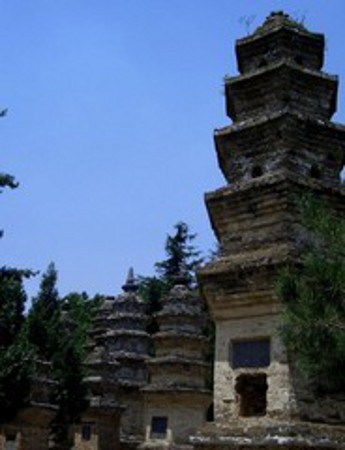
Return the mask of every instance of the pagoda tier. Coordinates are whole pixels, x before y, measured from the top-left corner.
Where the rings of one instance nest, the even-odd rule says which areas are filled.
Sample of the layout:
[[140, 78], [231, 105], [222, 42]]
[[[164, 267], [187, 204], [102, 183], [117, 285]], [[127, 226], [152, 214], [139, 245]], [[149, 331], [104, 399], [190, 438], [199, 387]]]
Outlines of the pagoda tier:
[[148, 358], [149, 336], [146, 331], [147, 317], [145, 314], [145, 305], [141, 297], [137, 295], [138, 286], [135, 284], [132, 271], [130, 273], [126, 283], [123, 287], [124, 293], [116, 297], [106, 297], [104, 302], [100, 309], [98, 316], [94, 319], [94, 330], [93, 334], [98, 346], [103, 349], [109, 361], [115, 361], [119, 364], [116, 373], [117, 381], [118, 385], [138, 387], [143, 386], [147, 381], [146, 359]]
[[325, 184], [340, 186], [340, 173], [344, 164], [345, 146], [345, 126], [319, 120], [283, 110], [277, 113], [268, 114], [264, 116], [238, 123], [215, 131], [216, 150], [220, 167], [226, 180], [233, 185], [244, 184], [263, 175], [269, 175], [280, 169], [287, 169], [307, 179], [319, 179]]
[[143, 448], [153, 448], [170, 443], [187, 444], [189, 435], [204, 423], [206, 419], [206, 414], [211, 402], [211, 393], [206, 384], [210, 374], [210, 365], [205, 361], [204, 356], [207, 346], [207, 339], [203, 333], [206, 323], [206, 319], [201, 299], [196, 295], [184, 284], [177, 283], [162, 300], [162, 309], [155, 315], [160, 330], [153, 336], [154, 340], [155, 356], [149, 360], [150, 382], [142, 391], [145, 397], [146, 442]]
[[298, 112], [322, 120], [329, 120], [336, 110], [336, 99], [338, 82], [337, 77], [310, 70], [288, 60], [283, 60], [240, 76], [225, 79], [226, 106], [228, 116], [235, 121], [254, 119], [267, 113], [278, 112], [284, 109], [294, 112]]
[[[321, 181], [297, 175], [292, 171], [282, 169], [246, 183], [235, 185], [231, 185], [207, 195], [206, 202], [214, 231], [221, 244], [222, 252], [222, 257], [234, 261], [242, 261], [254, 259], [251, 254], [267, 252], [271, 248], [274, 255], [276, 246], [286, 246], [292, 251], [299, 250], [305, 241], [305, 233], [300, 224], [300, 218], [295, 199], [298, 196], [312, 191], [326, 202], [330, 206], [340, 214], [345, 215], [344, 189], [340, 187], [327, 186]], [[209, 270], [209, 265], [205, 270]]]
[[[329, 121], [336, 108], [337, 79], [320, 71], [323, 64], [324, 39], [322, 35], [311, 33], [282, 13], [272, 13], [252, 35], [238, 41], [236, 47], [240, 76], [226, 79], [226, 97], [228, 113], [235, 122], [231, 126], [215, 131], [215, 141], [219, 165], [228, 183], [226, 187], [205, 195], [212, 227], [220, 243], [220, 255], [198, 273], [200, 289], [208, 304], [216, 325], [216, 340], [214, 386], [215, 424], [206, 428], [195, 439], [195, 448], [206, 450], [274, 448], [342, 448], [330, 427], [325, 427], [325, 439], [320, 438], [321, 430], [311, 422], [321, 422], [339, 425], [345, 423], [345, 401], [339, 396], [315, 396], [307, 382], [296, 370], [292, 355], [288, 358], [279, 336], [281, 305], [276, 294], [276, 280], [280, 270], [288, 264], [301, 265], [301, 254], [310, 237], [302, 225], [295, 198], [304, 193], [314, 193], [336, 212], [345, 216], [345, 191], [339, 178], [345, 159], [345, 127]], [[301, 420], [306, 437], [301, 440], [291, 438]], [[268, 429], [277, 429], [275, 437], [269, 434]]]
[[312, 33], [306, 30], [303, 25], [298, 23], [282, 12], [277, 12], [268, 17], [263, 25], [256, 30], [254, 34], [236, 41], [236, 50], [238, 69], [240, 73], [246, 73], [268, 65], [283, 59], [288, 59], [297, 63], [308, 69], [315, 70], [319, 70], [323, 67], [325, 42], [323, 35], [318, 33]]
[[162, 309], [156, 315], [159, 331], [154, 336], [155, 357], [150, 359], [149, 363], [150, 371], [150, 383], [144, 390], [155, 390], [185, 388], [205, 388], [205, 380], [210, 367], [204, 362], [204, 357], [207, 347], [207, 341], [202, 332], [206, 324], [206, 317], [202, 310], [202, 301], [184, 285], [175, 285], [167, 296], [162, 299]]

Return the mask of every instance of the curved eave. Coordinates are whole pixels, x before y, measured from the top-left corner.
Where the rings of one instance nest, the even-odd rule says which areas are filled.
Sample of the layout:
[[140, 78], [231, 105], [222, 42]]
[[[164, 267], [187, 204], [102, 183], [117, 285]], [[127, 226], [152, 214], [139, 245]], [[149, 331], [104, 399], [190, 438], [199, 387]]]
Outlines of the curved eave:
[[285, 23], [280, 23], [274, 26], [265, 26], [265, 23], [261, 26], [252, 34], [236, 40], [236, 46], [247, 45], [261, 38], [281, 31], [282, 30], [299, 34], [300, 35], [320, 42], [324, 42], [324, 34], [316, 32], [311, 32], [296, 22], [289, 21], [289, 24]]
[[161, 340], [181, 340], [198, 341], [202, 342], [202, 341], [206, 340], [206, 338], [200, 334], [193, 334], [180, 332], [176, 331], [178, 332], [157, 332], [154, 336], [154, 340], [160, 341]]
[[206, 397], [212, 396], [212, 391], [208, 389], [202, 388], [185, 387], [177, 386], [168, 386], [148, 385], [141, 389], [143, 392], [148, 393], [165, 394], [169, 394], [175, 396], [190, 394], [204, 396], [208, 396]]
[[300, 186], [309, 188], [316, 191], [321, 190], [326, 192], [343, 196], [345, 195], [345, 187], [339, 183], [338, 187], [331, 185], [325, 185], [323, 181], [309, 177], [308, 178], [285, 169], [265, 174], [259, 177], [251, 179], [245, 182], [235, 183], [226, 186], [205, 194], [205, 201], [207, 205], [211, 202], [221, 200], [222, 197], [226, 197], [232, 194], [245, 192], [251, 190], [255, 190], [261, 187], [266, 186], [273, 185], [287, 181]]
[[205, 361], [192, 359], [188, 358], [178, 357], [155, 357], [148, 360], [148, 364], [153, 366], [157, 366], [161, 365], [162, 366], [167, 365], [165, 366], [182, 365], [188, 365], [192, 366], [201, 367], [207, 369], [211, 367], [211, 365]]
[[142, 339], [149, 339], [150, 336], [147, 332], [139, 330], [131, 330], [123, 328], [124, 329], [110, 330], [106, 330], [102, 336], [103, 340], [107, 340], [108, 338], [115, 337], [127, 337], [125, 338], [131, 337], [135, 337], [135, 338], [139, 337]]
[[341, 134], [344, 139], [345, 135], [345, 125], [335, 122], [327, 121], [329, 120], [314, 119], [311, 117], [306, 117], [302, 114], [290, 110], [286, 107], [280, 111], [260, 117], [256, 118], [249, 119], [234, 123], [229, 126], [224, 127], [214, 130], [214, 138], [224, 136], [230, 133], [240, 132], [244, 129], [252, 128], [270, 121], [278, 119], [284, 116], [289, 116], [294, 117], [300, 120], [313, 123], [316, 125], [328, 128], [336, 131]]
[[147, 361], [149, 359], [149, 355], [147, 354], [141, 354], [122, 351], [117, 351], [119, 352], [113, 352], [112, 351], [111, 356], [121, 363], [124, 361], [133, 362], [131, 363], [143, 362]]
[[206, 266], [202, 270], [198, 271], [198, 278], [202, 284], [204, 280], [212, 278], [218, 278], [226, 275], [230, 272], [235, 272], [239, 273], [242, 270], [256, 270], [259, 268], [266, 268], [284, 264], [290, 261], [296, 261], [296, 253], [288, 244], [275, 245], [270, 247], [257, 250], [249, 251], [239, 254], [221, 257]]

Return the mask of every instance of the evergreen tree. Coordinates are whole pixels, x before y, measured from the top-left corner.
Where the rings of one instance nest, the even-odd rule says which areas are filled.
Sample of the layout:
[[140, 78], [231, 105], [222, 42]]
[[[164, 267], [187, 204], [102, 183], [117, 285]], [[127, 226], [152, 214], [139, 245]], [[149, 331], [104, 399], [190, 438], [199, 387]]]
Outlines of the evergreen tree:
[[2, 271], [0, 274], [0, 402], [1, 406], [0, 411], [0, 423], [8, 421], [14, 418], [18, 410], [28, 402], [30, 387], [30, 378], [33, 370], [32, 361], [32, 349], [28, 341], [24, 319], [24, 306], [26, 299], [26, 295], [24, 290], [21, 276], [16, 273]]
[[53, 428], [56, 444], [56, 448], [70, 448], [68, 429], [71, 424], [78, 422], [81, 413], [87, 406], [87, 388], [83, 381], [86, 374], [84, 364], [86, 353], [86, 348], [93, 318], [96, 311], [100, 304], [100, 300], [98, 296], [90, 300], [86, 294], [72, 293], [61, 299], [58, 326], [59, 331], [56, 341], [56, 348], [52, 356], [53, 372], [56, 380], [58, 381], [57, 388], [54, 394], [54, 399], [58, 406], [58, 412], [54, 421]]
[[50, 263], [45, 273], [43, 274], [38, 294], [32, 301], [32, 306], [29, 313], [28, 320], [28, 333], [30, 342], [35, 346], [38, 357], [42, 358], [46, 360], [50, 360], [56, 350], [59, 331], [59, 298], [56, 286], [57, 280], [57, 272], [53, 263]]
[[195, 271], [202, 262], [202, 258], [200, 258], [200, 252], [195, 249], [193, 242], [196, 236], [195, 234], [190, 233], [188, 225], [183, 222], [179, 222], [174, 226], [175, 232], [173, 235], [168, 235], [165, 244], [166, 259], [155, 264], [155, 267], [161, 279], [169, 285], [173, 285], [176, 278], [182, 275], [186, 276], [189, 285], [195, 281]]
[[165, 246], [166, 259], [156, 263], [155, 266], [157, 276], [139, 277], [140, 294], [146, 302], [147, 307], [146, 312], [150, 319], [147, 330], [151, 335], [159, 330], [157, 323], [153, 315], [161, 309], [161, 299], [171, 288], [174, 284], [177, 278], [182, 276], [186, 278], [187, 283], [193, 288], [195, 281], [195, 270], [202, 262], [202, 258], [200, 258], [200, 253], [195, 247], [193, 243], [196, 235], [191, 233], [187, 224], [183, 222], [178, 222], [174, 227], [175, 231], [173, 235], [168, 235], [166, 239]]
[[28, 318], [28, 335], [38, 357], [51, 362], [52, 366], [52, 376], [57, 383], [52, 396], [52, 402], [56, 404], [58, 409], [53, 425], [53, 432], [56, 449], [69, 448], [70, 444], [68, 440], [69, 436], [68, 430], [70, 425], [78, 421], [80, 414], [87, 405], [86, 400], [86, 387], [83, 382], [85, 375], [83, 366], [86, 354], [86, 346], [92, 318], [99, 303], [98, 297], [90, 300], [86, 294], [71, 293], [62, 299], [59, 298], [57, 287], [57, 272], [52, 262], [42, 277], [38, 294], [34, 299]]
[[317, 389], [328, 392], [341, 390], [345, 390], [345, 246], [345, 223], [344, 219], [337, 218], [319, 202], [308, 197], [303, 197], [299, 203], [304, 227], [308, 233], [308, 240], [303, 256], [302, 264], [298, 267], [294, 266], [285, 268], [279, 276], [277, 286], [279, 295], [284, 305], [281, 333], [284, 342], [299, 367], [308, 379]]
[[[2, 267], [0, 270], [0, 406], [0, 423], [3, 423], [14, 418], [19, 409], [27, 403], [30, 390], [30, 379], [32, 371], [32, 350], [28, 342], [26, 330], [24, 323], [24, 309], [26, 298], [22, 278], [31, 276], [33, 273], [29, 270], [21, 270], [13, 268]], [[0, 173], [0, 194], [5, 186], [14, 190], [18, 185], [13, 176], [4, 173]], [[4, 233], [0, 231], [0, 238]]]
[[150, 277], [139, 277], [139, 292], [141, 296], [146, 302], [146, 313], [149, 318], [149, 322], [146, 328], [146, 330], [149, 334], [153, 334], [158, 331], [158, 325], [153, 315], [160, 310], [161, 306], [160, 301], [163, 295], [167, 293], [169, 289], [169, 285], [166, 281], [155, 276]]

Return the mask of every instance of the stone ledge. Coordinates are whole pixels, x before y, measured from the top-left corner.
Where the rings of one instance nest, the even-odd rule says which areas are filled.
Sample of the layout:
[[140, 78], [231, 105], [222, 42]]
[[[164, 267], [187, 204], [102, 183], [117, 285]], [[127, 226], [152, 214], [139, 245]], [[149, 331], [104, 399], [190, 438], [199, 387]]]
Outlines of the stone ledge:
[[260, 426], [260, 420], [249, 419], [250, 423], [243, 420], [242, 427], [239, 421], [232, 427], [230, 423], [226, 426], [216, 425], [206, 425], [202, 431], [195, 436], [191, 437], [191, 441], [195, 448], [213, 449], [234, 448], [244, 450], [248, 449], [267, 448], [305, 449], [310, 448], [316, 449], [320, 448], [325, 449], [343, 449], [345, 444], [345, 427], [333, 426], [320, 424], [297, 422], [288, 422], [280, 423], [270, 422], [266, 419]]

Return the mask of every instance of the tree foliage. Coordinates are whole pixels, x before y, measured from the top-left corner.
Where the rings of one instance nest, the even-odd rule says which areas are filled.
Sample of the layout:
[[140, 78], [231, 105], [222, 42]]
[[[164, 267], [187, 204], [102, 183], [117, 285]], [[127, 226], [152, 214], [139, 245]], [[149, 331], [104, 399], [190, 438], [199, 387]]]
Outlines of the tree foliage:
[[55, 389], [52, 393], [52, 402], [56, 404], [58, 409], [53, 425], [53, 432], [56, 448], [65, 448], [69, 447], [68, 436], [68, 427], [79, 419], [80, 413], [87, 407], [86, 398], [87, 391], [83, 380], [85, 376], [84, 363], [86, 352], [86, 345], [90, 329], [92, 318], [99, 303], [98, 297], [90, 300], [86, 294], [72, 293], [60, 299], [56, 285], [58, 276], [55, 266], [51, 263], [42, 277], [38, 294], [34, 299], [28, 318], [28, 333], [29, 339], [35, 350], [37, 357], [52, 362], [52, 376], [56, 383]]
[[1, 188], [8, 187], [13, 189], [14, 188], [18, 187], [18, 183], [16, 182], [14, 177], [12, 175], [5, 173], [0, 173], [0, 186]]
[[[0, 268], [0, 406], [0, 423], [3, 423], [14, 418], [19, 409], [27, 403], [30, 392], [30, 381], [33, 368], [32, 361], [32, 349], [28, 341], [25, 323], [24, 310], [26, 299], [26, 295], [23, 285], [23, 278], [33, 275], [32, 270], [23, 270], [4, 266]], [[13, 176], [6, 173], [0, 173], [0, 194], [5, 187], [13, 189], [19, 185]], [[3, 110], [0, 114], [1, 117], [5, 116], [6, 110]], [[0, 238], [4, 234], [0, 229]]]
[[146, 302], [147, 307], [146, 311], [150, 319], [147, 330], [151, 334], [156, 332], [159, 328], [153, 315], [161, 308], [160, 301], [162, 296], [168, 292], [174, 284], [177, 278], [182, 276], [186, 278], [186, 283], [193, 287], [195, 283], [195, 269], [203, 262], [199, 252], [195, 247], [194, 242], [196, 235], [191, 233], [187, 224], [181, 221], [174, 226], [174, 234], [166, 236], [165, 249], [166, 259], [155, 263], [156, 275], [154, 276], [139, 277], [140, 294]]
[[26, 296], [21, 277], [16, 273], [10, 273], [2, 272], [0, 275], [0, 402], [1, 406], [0, 411], [0, 423], [6, 422], [14, 417], [19, 409], [27, 403], [30, 391], [30, 380], [33, 368], [32, 361], [32, 349], [27, 338], [24, 314], [24, 305], [26, 300]]
[[177, 276], [178, 277], [184, 275], [188, 283], [191, 284], [195, 279], [195, 271], [202, 262], [202, 258], [200, 256], [200, 251], [196, 250], [193, 242], [196, 237], [195, 234], [190, 233], [188, 225], [181, 221], [174, 226], [175, 232], [173, 235], [168, 235], [166, 241], [165, 245], [166, 259], [155, 264], [156, 271], [160, 275], [160, 279], [165, 281], [168, 285], [173, 285]]
[[286, 267], [281, 273], [277, 281], [278, 294], [283, 303], [284, 309], [282, 319], [281, 335], [288, 350], [301, 370], [317, 389], [329, 392], [333, 391], [344, 390], [345, 382], [345, 220], [334, 216], [321, 202], [309, 197], [303, 197], [299, 202], [303, 224], [308, 236], [301, 267], [292, 266]]
[[56, 287], [57, 279], [57, 272], [53, 263], [51, 263], [42, 277], [38, 294], [32, 301], [32, 306], [29, 312], [28, 319], [28, 333], [30, 342], [34, 345], [38, 357], [50, 361], [57, 347], [57, 341], [59, 333], [59, 295]]
[[69, 446], [68, 437], [68, 428], [70, 424], [78, 422], [81, 413], [87, 406], [87, 388], [83, 381], [86, 374], [84, 363], [86, 355], [86, 346], [91, 326], [92, 319], [100, 303], [99, 296], [91, 299], [84, 293], [72, 293], [61, 299], [61, 306], [57, 329], [58, 333], [56, 340], [57, 346], [52, 356], [53, 370], [56, 380], [58, 381], [57, 388], [54, 394], [54, 400], [58, 405], [59, 409], [54, 421], [53, 428], [56, 440], [60, 444]]

